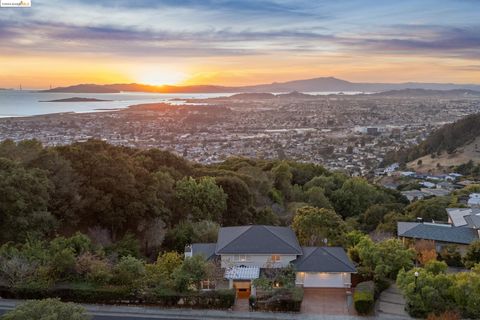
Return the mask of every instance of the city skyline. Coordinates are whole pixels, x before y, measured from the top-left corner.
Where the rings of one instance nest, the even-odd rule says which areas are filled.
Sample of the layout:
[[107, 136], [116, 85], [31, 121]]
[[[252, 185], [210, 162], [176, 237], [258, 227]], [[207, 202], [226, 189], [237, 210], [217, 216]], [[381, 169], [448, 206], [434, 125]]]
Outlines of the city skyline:
[[480, 83], [480, 34], [480, 24], [476, 18], [480, 3], [473, 1], [405, 1], [401, 3], [365, 1], [343, 1], [339, 3], [298, 1], [142, 1], [68, 1], [32, 1], [32, 8], [1, 8], [0, 13], [0, 87], [44, 88], [82, 83], [142, 83], [155, 85], [170, 84], [184, 85], [211, 84], [232, 86], [267, 83], [328, 76], [359, 82], [435, 82]]

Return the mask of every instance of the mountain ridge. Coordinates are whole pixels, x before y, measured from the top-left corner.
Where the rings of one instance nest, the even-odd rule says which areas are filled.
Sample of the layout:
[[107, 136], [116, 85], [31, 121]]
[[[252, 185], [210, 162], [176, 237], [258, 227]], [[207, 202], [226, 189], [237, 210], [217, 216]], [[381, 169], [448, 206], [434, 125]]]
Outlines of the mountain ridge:
[[351, 82], [333, 77], [318, 77], [316, 78], [296, 80], [284, 82], [275, 82], [268, 84], [263, 84], [244, 86], [199, 85], [181, 86], [168, 85], [156, 86], [136, 83], [124, 84], [106, 84], [102, 85], [94, 84], [80, 84], [64, 87], [59, 87], [39, 92], [91, 93], [119, 93], [123, 91], [132, 92], [173, 93], [259, 93], [265, 92], [276, 93], [291, 92], [295, 91], [302, 92], [329, 92], [327, 91], [340, 92], [344, 91], [351, 92], [379, 92], [391, 90], [416, 89], [435, 90], [453, 90], [457, 89], [472, 90], [480, 90], [480, 84], [429, 83], [415, 82], [393, 83], [361, 83]]

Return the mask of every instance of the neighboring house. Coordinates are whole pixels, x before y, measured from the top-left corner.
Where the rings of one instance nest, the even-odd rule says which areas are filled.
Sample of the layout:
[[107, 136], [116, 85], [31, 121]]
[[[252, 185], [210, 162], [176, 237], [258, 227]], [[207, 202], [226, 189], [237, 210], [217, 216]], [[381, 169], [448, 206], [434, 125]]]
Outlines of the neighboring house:
[[405, 241], [407, 239], [416, 241], [419, 240], [429, 240], [434, 241], [437, 252], [440, 252], [445, 245], [454, 244], [458, 246], [461, 253], [465, 252], [467, 246], [471, 243], [479, 239], [479, 231], [466, 226], [455, 226], [450, 224], [430, 223], [408, 222], [397, 222], [397, 233], [398, 237]]
[[418, 183], [424, 187], [429, 188], [435, 188], [436, 186], [436, 184], [428, 181], [422, 181]]
[[424, 192], [423, 192], [419, 190], [410, 190], [406, 191], [402, 191], [401, 194], [407, 198], [410, 202], [414, 202], [415, 201], [424, 199], [425, 196]]
[[448, 222], [457, 227], [463, 226], [475, 229], [480, 229], [480, 208], [447, 208]]
[[469, 195], [469, 198], [468, 202], [467, 202], [470, 207], [480, 207], [480, 193], [473, 193]]
[[421, 188], [420, 191], [424, 193], [426, 197], [432, 197], [430, 196], [439, 197], [450, 195], [451, 191], [443, 189], [438, 188], [434, 189], [426, 188]]
[[356, 272], [355, 267], [346, 254], [343, 248], [337, 247], [301, 247], [292, 229], [288, 227], [267, 226], [259, 225], [226, 227], [219, 230], [217, 243], [205, 244], [193, 244], [187, 247], [185, 253], [186, 257], [201, 255], [210, 260], [219, 259], [224, 278], [228, 281], [228, 287], [237, 289], [237, 298], [248, 298], [251, 294], [255, 294], [255, 289], [251, 282], [258, 277], [267, 269], [285, 268], [292, 264], [296, 272], [296, 284], [303, 287], [350, 288], [351, 284], [351, 274]]

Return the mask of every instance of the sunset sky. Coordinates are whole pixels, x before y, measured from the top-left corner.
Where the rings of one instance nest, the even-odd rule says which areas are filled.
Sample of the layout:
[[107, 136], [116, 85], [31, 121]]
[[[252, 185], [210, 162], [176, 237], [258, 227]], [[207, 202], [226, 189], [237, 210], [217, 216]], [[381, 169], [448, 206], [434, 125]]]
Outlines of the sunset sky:
[[32, 0], [32, 8], [0, 8], [0, 87], [42, 88], [83, 83], [114, 83], [135, 82], [151, 84], [200, 84], [243, 85], [327, 76], [333, 76], [347, 80], [361, 82], [402, 82], [406, 81], [480, 83], [480, 1], [469, 0], [335, 1], [292, 0], [278, 1], [167, 0], [163, 1], [83, 0]]

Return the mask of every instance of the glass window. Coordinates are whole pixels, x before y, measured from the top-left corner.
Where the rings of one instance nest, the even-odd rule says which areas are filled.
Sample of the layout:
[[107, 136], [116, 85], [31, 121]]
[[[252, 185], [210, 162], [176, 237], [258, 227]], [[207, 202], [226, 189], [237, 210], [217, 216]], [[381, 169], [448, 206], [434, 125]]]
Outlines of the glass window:
[[272, 255], [271, 258], [272, 262], [279, 262], [281, 259], [282, 258], [278, 255]]
[[215, 281], [206, 279], [208, 280], [205, 280], [201, 281], [201, 289], [204, 290], [214, 290], [215, 288]]

